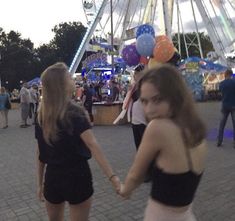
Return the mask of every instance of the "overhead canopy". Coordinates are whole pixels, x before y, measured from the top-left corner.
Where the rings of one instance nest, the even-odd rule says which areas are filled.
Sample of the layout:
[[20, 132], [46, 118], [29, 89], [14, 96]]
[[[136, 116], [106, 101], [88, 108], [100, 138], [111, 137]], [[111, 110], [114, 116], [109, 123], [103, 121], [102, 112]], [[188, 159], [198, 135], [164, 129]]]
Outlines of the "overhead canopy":
[[227, 68], [227, 67], [220, 64], [215, 63], [206, 59], [202, 59], [198, 57], [190, 57], [184, 60], [184, 61], [180, 63], [180, 69], [185, 69], [187, 64], [190, 63], [198, 63], [198, 67], [201, 69], [213, 72], [218, 72], [216, 73], [224, 72]]
[[38, 85], [42, 84], [41, 83], [41, 79], [38, 77], [35, 78], [31, 80], [32, 81], [27, 82], [30, 87], [35, 84]]

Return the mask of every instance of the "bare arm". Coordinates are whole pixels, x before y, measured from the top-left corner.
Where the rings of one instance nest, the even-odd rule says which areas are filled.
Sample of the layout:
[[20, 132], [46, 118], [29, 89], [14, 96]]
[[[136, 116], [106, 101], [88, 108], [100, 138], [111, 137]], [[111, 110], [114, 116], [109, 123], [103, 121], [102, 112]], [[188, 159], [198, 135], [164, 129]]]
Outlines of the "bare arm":
[[45, 164], [40, 161], [39, 158], [39, 150], [38, 148], [36, 153], [37, 167], [37, 184], [38, 194], [37, 192], [39, 200], [41, 200], [42, 202], [43, 198], [43, 184], [44, 172]]
[[112, 184], [117, 191], [120, 189], [120, 182], [118, 177], [114, 174], [113, 170], [105, 156], [102, 151], [95, 137], [90, 129], [89, 129], [85, 131], [80, 135], [81, 137], [81, 138], [90, 150], [91, 152], [98, 164], [111, 182], [112, 182]]
[[84, 105], [84, 104], [86, 100], [86, 95], [84, 94], [84, 90], [81, 97], [82, 104]]
[[158, 132], [158, 127], [156, 127], [156, 123], [155, 122], [151, 122], [147, 127], [144, 134], [140, 145], [133, 164], [131, 167], [125, 180], [125, 184], [122, 186], [120, 194], [124, 197], [129, 197], [134, 189], [136, 189], [143, 181], [150, 165], [153, 160], [155, 160], [157, 154], [160, 150], [159, 145], [155, 142], [160, 139], [160, 134], [156, 133]]

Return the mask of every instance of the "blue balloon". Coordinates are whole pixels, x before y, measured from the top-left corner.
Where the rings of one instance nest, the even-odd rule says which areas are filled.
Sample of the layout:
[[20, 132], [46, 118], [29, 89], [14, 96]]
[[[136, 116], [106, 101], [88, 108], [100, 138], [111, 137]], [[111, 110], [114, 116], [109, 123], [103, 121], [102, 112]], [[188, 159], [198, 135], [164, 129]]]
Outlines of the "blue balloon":
[[153, 52], [155, 45], [155, 41], [154, 37], [150, 34], [141, 34], [143, 35], [139, 36], [136, 42], [136, 48], [138, 52], [141, 56], [143, 56], [147, 57], [152, 55], [153, 53]]
[[137, 38], [143, 34], [149, 34], [153, 36], [154, 37], [155, 37], [155, 33], [154, 29], [151, 25], [145, 24], [144, 25], [140, 25], [137, 30], [136, 33], [136, 38], [139, 39]]

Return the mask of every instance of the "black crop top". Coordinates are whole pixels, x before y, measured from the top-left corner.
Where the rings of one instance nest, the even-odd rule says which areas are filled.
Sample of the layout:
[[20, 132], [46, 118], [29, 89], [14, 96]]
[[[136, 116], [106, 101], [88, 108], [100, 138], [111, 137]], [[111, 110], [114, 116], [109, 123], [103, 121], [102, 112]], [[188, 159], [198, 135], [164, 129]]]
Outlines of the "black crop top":
[[177, 174], [165, 172], [155, 165], [152, 172], [152, 182], [151, 197], [155, 200], [166, 205], [171, 206], [180, 207], [189, 205], [193, 200], [196, 191], [200, 181], [202, 174], [196, 174], [192, 169], [192, 162], [188, 150], [187, 151], [187, 155], [190, 169], [188, 172], [180, 173], [175, 173]]
[[183, 173], [175, 174], [171, 173], [167, 173], [157, 167], [154, 167], [153, 174], [151, 194], [151, 197], [156, 200], [166, 205], [170, 206], [174, 206], [178, 207], [185, 206], [189, 205], [192, 201], [197, 188], [201, 178], [202, 174], [198, 175], [191, 171], [190, 171]]

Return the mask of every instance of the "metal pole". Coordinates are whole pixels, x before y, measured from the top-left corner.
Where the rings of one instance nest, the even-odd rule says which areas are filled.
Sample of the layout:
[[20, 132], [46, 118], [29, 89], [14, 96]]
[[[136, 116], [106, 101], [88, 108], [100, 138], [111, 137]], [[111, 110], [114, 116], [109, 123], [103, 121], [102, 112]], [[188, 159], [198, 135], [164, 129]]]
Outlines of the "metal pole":
[[110, 4], [111, 20], [111, 60], [112, 70], [112, 74], [114, 74], [114, 53], [113, 55], [114, 49], [113, 34], [113, 10], [112, 12], [113, 8], [113, 2], [114, 1], [110, 0]]
[[177, 5], [179, 16], [180, 22], [182, 29], [183, 38], [186, 52], [187, 58], [189, 57], [188, 46], [187, 48], [187, 43], [184, 30], [183, 24], [182, 20], [181, 13], [179, 6], [179, 1]]
[[204, 59], [202, 49], [201, 42], [199, 34], [199, 31], [196, 18], [193, 4], [193, 1], [191, 0], [191, 4], [194, 20], [194, 21], [196, 29], [196, 34], [198, 42], [199, 48], [200, 56], [203, 60], [203, 57]]
[[181, 56], [181, 43], [180, 28], [180, 19], [179, 8], [179, 4], [178, 0], [177, 0], [176, 5], [177, 3], [177, 19], [178, 33], [178, 51]]

